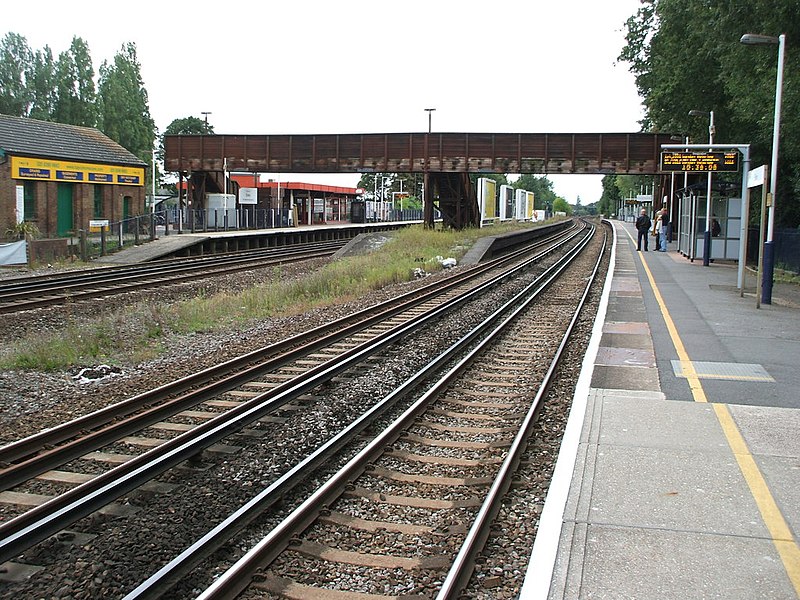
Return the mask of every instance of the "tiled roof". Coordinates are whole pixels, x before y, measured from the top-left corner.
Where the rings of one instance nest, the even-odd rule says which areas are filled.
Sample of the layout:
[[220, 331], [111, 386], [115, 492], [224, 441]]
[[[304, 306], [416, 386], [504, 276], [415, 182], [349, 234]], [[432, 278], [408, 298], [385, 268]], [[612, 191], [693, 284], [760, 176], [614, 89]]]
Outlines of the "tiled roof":
[[9, 154], [125, 165], [148, 166], [143, 161], [96, 129], [0, 114], [0, 148]]

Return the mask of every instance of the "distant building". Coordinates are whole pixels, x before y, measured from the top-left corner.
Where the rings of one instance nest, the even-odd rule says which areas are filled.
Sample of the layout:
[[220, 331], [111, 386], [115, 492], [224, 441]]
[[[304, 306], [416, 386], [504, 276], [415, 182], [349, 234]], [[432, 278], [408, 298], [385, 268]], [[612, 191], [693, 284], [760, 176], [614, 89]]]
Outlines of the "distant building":
[[357, 188], [300, 182], [261, 181], [258, 174], [232, 174], [231, 179], [241, 188], [252, 188], [256, 190], [256, 205], [260, 208], [296, 211], [297, 224], [312, 225], [325, 223], [348, 222], [351, 218], [351, 204], [360, 199], [364, 190]]
[[0, 234], [24, 220], [31, 222], [47, 237], [73, 236], [78, 229], [87, 229], [91, 219], [107, 219], [113, 222], [144, 213], [145, 207], [145, 171], [147, 164], [96, 129], [4, 115], [0, 115]]

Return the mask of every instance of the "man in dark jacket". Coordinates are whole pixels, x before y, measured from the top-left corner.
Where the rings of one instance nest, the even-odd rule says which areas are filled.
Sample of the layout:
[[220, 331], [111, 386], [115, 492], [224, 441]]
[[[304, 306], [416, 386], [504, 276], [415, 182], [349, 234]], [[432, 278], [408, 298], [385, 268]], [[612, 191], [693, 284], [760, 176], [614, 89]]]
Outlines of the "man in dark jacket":
[[644, 251], [648, 251], [648, 238], [651, 225], [651, 219], [648, 217], [646, 209], [642, 209], [640, 215], [637, 219], [635, 224], [638, 232], [637, 243], [637, 250], [642, 252], [642, 240], [644, 243]]

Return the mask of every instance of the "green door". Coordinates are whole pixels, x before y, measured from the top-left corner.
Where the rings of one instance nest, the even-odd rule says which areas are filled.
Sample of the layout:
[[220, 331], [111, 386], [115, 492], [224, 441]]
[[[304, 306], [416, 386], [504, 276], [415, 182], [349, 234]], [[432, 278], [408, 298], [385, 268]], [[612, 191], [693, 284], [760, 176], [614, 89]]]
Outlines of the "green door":
[[74, 229], [73, 224], [73, 184], [63, 183], [59, 183], [57, 187], [57, 236], [64, 237], [70, 234], [68, 233]]

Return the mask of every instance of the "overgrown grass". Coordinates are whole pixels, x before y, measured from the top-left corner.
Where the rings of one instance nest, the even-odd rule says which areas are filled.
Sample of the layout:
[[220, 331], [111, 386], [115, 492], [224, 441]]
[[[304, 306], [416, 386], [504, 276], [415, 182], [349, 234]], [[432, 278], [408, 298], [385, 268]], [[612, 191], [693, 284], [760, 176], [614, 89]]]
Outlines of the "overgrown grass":
[[791, 271], [787, 270], [779, 269], [775, 269], [774, 274], [774, 278], [775, 282], [786, 283], [796, 285], [800, 285], [800, 275]]
[[95, 364], [100, 361], [116, 364], [133, 363], [156, 356], [163, 351], [163, 338], [169, 334], [211, 331], [259, 319], [301, 313], [310, 309], [348, 301], [390, 285], [411, 280], [416, 267], [431, 273], [441, 268], [437, 257], [453, 257], [459, 259], [481, 237], [518, 229], [520, 225], [504, 224], [496, 227], [458, 231], [427, 230], [417, 227], [400, 230], [378, 250], [333, 262], [300, 279], [284, 279], [280, 269], [275, 269], [269, 281], [238, 293], [199, 294], [194, 298], [167, 306], [150, 303], [141, 303], [110, 315], [99, 316], [90, 326], [71, 322], [59, 332], [27, 336], [2, 354], [0, 369], [24, 369], [57, 370], [76, 365]]
[[[13, 345], [0, 361], [0, 369], [32, 369], [48, 371], [62, 369], [70, 366], [101, 362], [119, 362], [122, 355], [133, 355], [152, 345], [153, 334], [146, 325], [146, 321], [140, 313], [143, 307], [137, 307], [134, 313], [129, 313], [124, 327], [115, 327], [114, 320], [119, 321], [121, 317], [103, 317], [95, 320], [91, 326], [78, 325], [74, 322], [69, 322], [66, 327], [57, 332], [38, 333], [27, 336]], [[131, 324], [142, 324], [142, 329], [131, 332]]]

